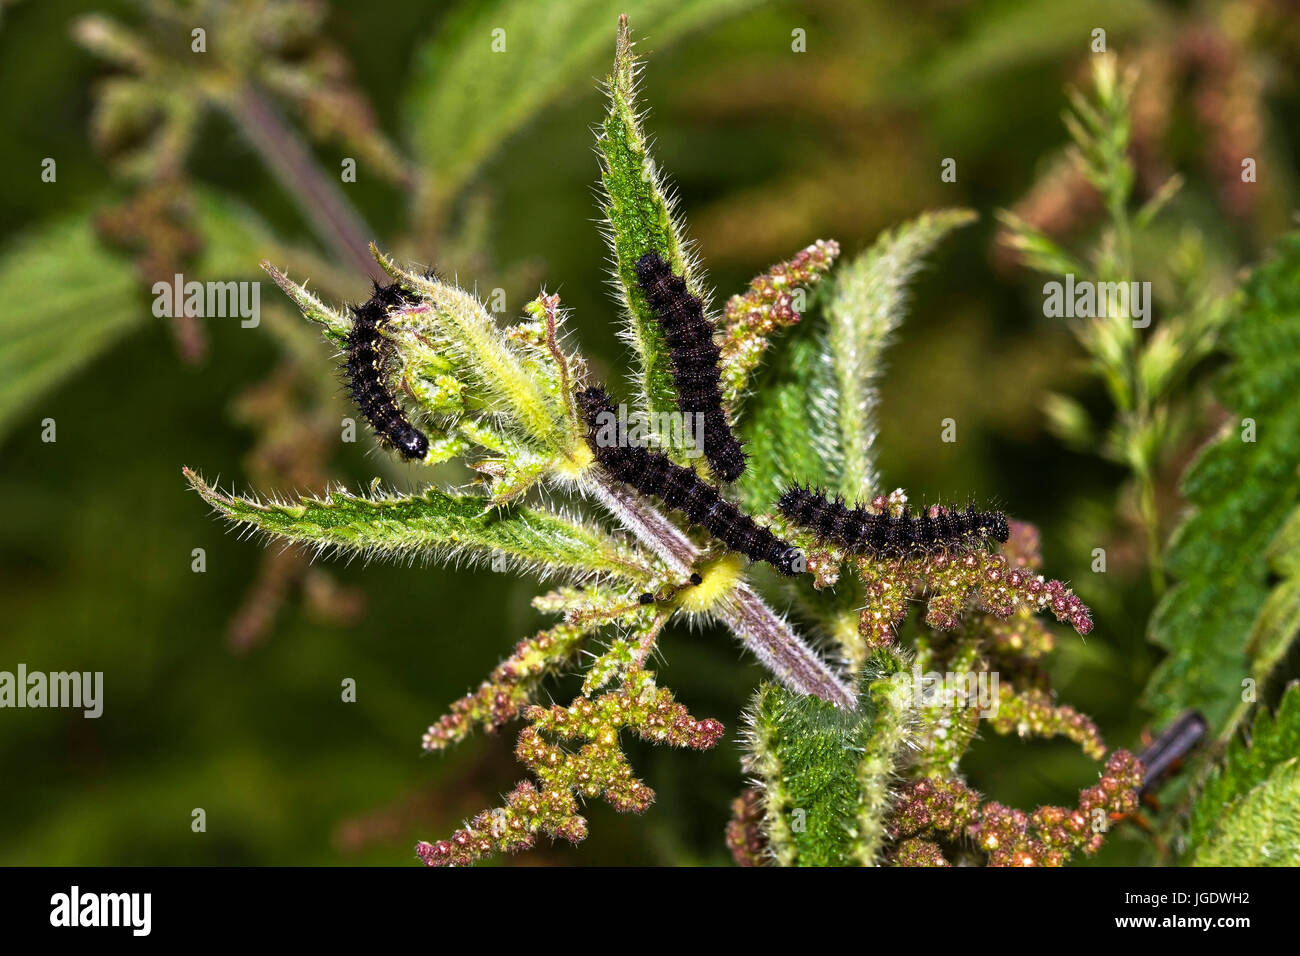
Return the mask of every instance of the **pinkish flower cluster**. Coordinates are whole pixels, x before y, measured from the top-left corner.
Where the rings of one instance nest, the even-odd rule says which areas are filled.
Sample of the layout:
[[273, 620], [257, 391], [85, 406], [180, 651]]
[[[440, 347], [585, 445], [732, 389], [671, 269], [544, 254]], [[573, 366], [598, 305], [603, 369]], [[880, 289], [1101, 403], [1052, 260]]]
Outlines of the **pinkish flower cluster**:
[[932, 842], [915, 837], [911, 837], [899, 842], [891, 857], [892, 865], [906, 867], [946, 867], [951, 866], [938, 845]]
[[1055, 639], [1048, 627], [1026, 607], [1007, 618], [986, 617], [982, 622], [981, 635], [987, 643], [989, 653], [1002, 661], [1025, 663], [1040, 660], [1054, 649]]
[[1106, 748], [1096, 725], [1090, 718], [1067, 705], [1057, 705], [1049, 692], [1038, 688], [1017, 692], [1003, 684], [999, 689], [997, 713], [988, 719], [995, 731], [1001, 734], [1015, 733], [1021, 736], [1044, 738], [1063, 736], [1080, 745], [1086, 755], [1099, 760], [1105, 756]]
[[[712, 748], [724, 734], [724, 725], [713, 719], [697, 720], [666, 689], [657, 686], [650, 671], [637, 670], [629, 672], [618, 689], [595, 698], [578, 697], [568, 707], [532, 705], [523, 714], [530, 724], [520, 733], [515, 755], [532, 771], [542, 786], [523, 781], [507, 796], [503, 807], [480, 813], [445, 841], [417, 844], [417, 853], [428, 866], [466, 865], [494, 852], [515, 852], [531, 847], [539, 834], [579, 843], [586, 836], [587, 822], [579, 813], [577, 798], [603, 798], [620, 812], [642, 812], [654, 801], [653, 790], [634, 776], [619, 745], [619, 730], [626, 727], [647, 741], [702, 750]], [[586, 741], [575, 752], [562, 747], [549, 738], [559, 741]]]
[[1006, 555], [977, 548], [963, 553], [927, 555], [886, 560], [855, 558], [868, 598], [860, 617], [859, 631], [870, 647], [883, 647], [893, 643], [895, 627], [904, 619], [912, 597], [924, 595], [927, 601], [926, 624], [942, 630], [956, 628], [972, 606], [1001, 618], [1008, 618], [1020, 608], [1051, 612], [1058, 621], [1071, 624], [1080, 634], [1089, 634], [1093, 625], [1088, 607], [1067, 587], [1058, 580], [1047, 580], [1030, 568], [1010, 567]]
[[1142, 781], [1142, 767], [1128, 751], [1117, 751], [1109, 758], [1097, 784], [1081, 791], [1077, 808], [1043, 806], [1031, 814], [993, 802], [981, 804], [979, 794], [957, 779], [923, 779], [910, 782], [901, 792], [889, 824], [889, 835], [898, 842], [891, 858], [897, 865], [948, 865], [933, 837], [968, 838], [988, 856], [989, 866], [1061, 866], [1077, 851], [1092, 855], [1101, 847], [1112, 814], [1129, 814], [1137, 808], [1137, 790]]
[[721, 348], [721, 367], [725, 400], [730, 404], [742, 393], [749, 375], [758, 365], [769, 344], [769, 338], [776, 329], [797, 323], [801, 317], [796, 308], [796, 290], [812, 286], [830, 269], [839, 253], [839, 244], [832, 240], [818, 240], [788, 261], [774, 266], [767, 272], [752, 280], [746, 293], [732, 297], [727, 303], [725, 313], [725, 333]]
[[442, 749], [463, 739], [477, 726], [490, 733], [516, 717], [531, 700], [537, 686], [543, 677], [560, 669], [574, 660], [589, 628], [565, 623], [543, 631], [517, 644], [511, 656], [502, 661], [476, 691], [454, 702], [449, 712], [427, 730], [423, 738], [423, 748], [432, 751]]
[[756, 787], [748, 787], [732, 803], [732, 817], [726, 827], [726, 838], [727, 844], [737, 865], [744, 867], [762, 866], [768, 860], [768, 844], [763, 828], [765, 810], [762, 790]]

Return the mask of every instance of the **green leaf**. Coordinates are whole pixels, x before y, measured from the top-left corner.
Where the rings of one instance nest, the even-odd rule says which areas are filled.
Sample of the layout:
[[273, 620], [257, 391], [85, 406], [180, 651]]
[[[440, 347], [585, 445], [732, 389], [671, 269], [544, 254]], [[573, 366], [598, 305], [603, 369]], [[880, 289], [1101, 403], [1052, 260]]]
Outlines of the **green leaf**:
[[1300, 631], [1300, 507], [1292, 512], [1268, 550], [1267, 557], [1270, 570], [1283, 578], [1274, 587], [1256, 617], [1246, 649], [1257, 684], [1262, 686], [1268, 681], [1276, 667], [1285, 657]]
[[675, 393], [669, 356], [654, 312], [639, 286], [634, 265], [645, 253], [654, 252], [671, 264], [673, 271], [684, 277], [691, 293], [708, 300], [695, 275], [673, 207], [651, 157], [636, 105], [636, 85], [639, 66], [625, 21], [620, 21], [614, 68], [605, 81], [611, 106], [598, 138], [608, 238], [612, 247], [615, 282], [620, 292], [627, 320], [624, 336], [636, 353], [637, 401], [651, 415], [675, 410]]
[[[1177, 581], [1159, 604], [1150, 623], [1150, 640], [1169, 651], [1146, 687], [1145, 701], [1156, 713], [1155, 722], [1166, 722], [1188, 707], [1200, 710], [1215, 728], [1221, 728], [1240, 701], [1242, 682], [1256, 667], [1280, 656], [1279, 638], [1262, 636], [1252, 645], [1260, 660], [1253, 663], [1247, 652], [1248, 639], [1269, 593], [1268, 549], [1273, 536], [1295, 509], [1300, 493], [1300, 367], [1293, 359], [1300, 349], [1300, 234], [1293, 234], [1281, 241], [1277, 255], [1254, 272], [1224, 329], [1224, 344], [1231, 361], [1220, 389], [1221, 401], [1233, 414], [1223, 436], [1202, 452], [1183, 478], [1183, 493], [1196, 510], [1173, 536], [1167, 551], [1168, 568]], [[1274, 605], [1261, 627], [1266, 629], [1287, 618], [1283, 608]]]
[[962, 208], [926, 213], [896, 229], [882, 233], [873, 246], [836, 272], [834, 289], [827, 307], [829, 325], [823, 352], [834, 373], [833, 394], [818, 397], [818, 401], [833, 402], [837, 412], [838, 454], [833, 471], [839, 475], [838, 490], [848, 498], [865, 498], [876, 492], [879, 480], [871, 455], [876, 432], [875, 411], [878, 400], [875, 384], [882, 369], [882, 355], [892, 335], [903, 320], [909, 283], [924, 263], [924, 259], [950, 231], [975, 221], [976, 213]]
[[654, 574], [649, 561], [606, 535], [603, 531], [548, 511], [519, 506], [496, 508], [483, 496], [448, 494], [433, 488], [414, 496], [364, 497], [337, 491], [324, 498], [301, 498], [295, 502], [264, 501], [221, 493], [187, 468], [183, 474], [204, 499], [223, 516], [246, 527], [291, 542], [370, 557], [423, 558], [442, 562], [473, 563], [501, 555], [511, 564], [544, 576], [560, 573], [583, 575], [609, 573], [640, 583]]
[[828, 487], [839, 482], [834, 468], [839, 456], [839, 438], [835, 423], [835, 410], [823, 400], [834, 391], [832, 374], [817, 334], [795, 335], [751, 400], [752, 413], [744, 428], [749, 463], [740, 485], [742, 498], [748, 511], [767, 512], [785, 489], [800, 481]]
[[1261, 712], [1257, 717], [1248, 744], [1236, 738], [1229, 747], [1221, 768], [1210, 778], [1191, 809], [1188, 827], [1189, 858], [1198, 865], [1300, 865], [1300, 779], [1297, 775], [1297, 754], [1300, 750], [1300, 686], [1292, 685], [1286, 690], [1275, 718]]
[[[660, 49], [692, 30], [756, 5], [757, 0], [643, 0], [631, 3], [620, 0], [585, 0], [540, 4], [526, 0], [463, 3], [416, 53], [416, 63], [406, 111], [416, 154], [431, 178], [432, 202], [439, 205], [456, 196], [485, 160], [491, 157], [507, 139], [568, 90], [584, 89], [605, 53], [609, 35], [622, 13], [630, 13], [646, 24]], [[505, 43], [505, 52], [493, 52], [494, 39]]]
[[1220, 827], [1196, 852], [1191, 864], [1198, 866], [1300, 866], [1300, 758], [1293, 758], [1281, 766], [1264, 782], [1233, 804]]
[[954, 208], [925, 214], [895, 230], [882, 233], [873, 246], [833, 273], [829, 291], [819, 288], [810, 312], [826, 314], [826, 326], [805, 319], [765, 376], [751, 401], [752, 413], [745, 430], [750, 463], [741, 485], [743, 499], [749, 510], [766, 511], [786, 487], [803, 481], [854, 497], [869, 497], [878, 480], [870, 457], [875, 435], [876, 381], [891, 334], [903, 320], [908, 284], [933, 248], [948, 232], [975, 220], [974, 212]]
[[130, 263], [103, 250], [95, 234], [90, 215], [82, 214], [39, 226], [0, 255], [0, 296], [6, 304], [0, 316], [0, 416], [0, 436], [40, 397], [151, 316]]
[[877, 677], [860, 697], [857, 711], [848, 711], [816, 697], [800, 695], [770, 683], [758, 690], [752, 710], [747, 767], [757, 774], [764, 792], [764, 828], [777, 863], [789, 866], [867, 866], [876, 864], [884, 837], [884, 821], [892, 803], [890, 792], [915, 715], [909, 674], [898, 672], [898, 658], [881, 656], [871, 663]]

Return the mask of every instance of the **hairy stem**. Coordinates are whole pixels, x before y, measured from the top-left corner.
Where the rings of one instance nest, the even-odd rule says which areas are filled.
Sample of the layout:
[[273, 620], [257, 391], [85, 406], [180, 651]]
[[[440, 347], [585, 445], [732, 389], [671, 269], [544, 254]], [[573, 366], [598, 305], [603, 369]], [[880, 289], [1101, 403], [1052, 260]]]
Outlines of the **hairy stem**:
[[[816, 696], [849, 710], [856, 709], [855, 695], [814, 651], [742, 580], [725, 600], [720, 601], [713, 613], [732, 630], [769, 671], [794, 692]], [[596, 498], [631, 532], [675, 571], [685, 576], [690, 574], [700, 553], [678, 527], [632, 492], [594, 470], [583, 483], [583, 489]]]
[[223, 104], [283, 188], [290, 194], [321, 240], [340, 262], [347, 263], [372, 278], [383, 279], [384, 275], [369, 253], [369, 245], [372, 235], [370, 228], [337, 186], [324, 175], [311, 152], [297, 134], [283, 120], [269, 101], [251, 85], [245, 85], [223, 100]]
[[821, 658], [794, 632], [786, 621], [767, 606], [743, 580], [726, 601], [721, 603], [716, 613], [719, 619], [725, 622], [750, 650], [784, 685], [797, 692], [816, 696], [847, 710], [856, 710], [856, 700], [852, 690], [841, 681]]
[[640, 500], [632, 491], [592, 469], [582, 485], [583, 490], [595, 497], [642, 543], [648, 547], [671, 569], [684, 577], [689, 575], [699, 555], [698, 551], [686, 536], [660, 512]]

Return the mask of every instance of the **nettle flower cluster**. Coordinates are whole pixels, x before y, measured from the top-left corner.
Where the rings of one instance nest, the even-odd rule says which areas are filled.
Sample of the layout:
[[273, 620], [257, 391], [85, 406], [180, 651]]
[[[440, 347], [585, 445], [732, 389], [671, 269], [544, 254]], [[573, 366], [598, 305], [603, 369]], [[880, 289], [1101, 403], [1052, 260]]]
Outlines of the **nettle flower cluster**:
[[[273, 279], [346, 355], [354, 393], [379, 434], [425, 465], [462, 461], [479, 476], [469, 487], [404, 493], [343, 491], [289, 500], [259, 500], [222, 493], [187, 470], [194, 487], [223, 515], [249, 528], [320, 551], [460, 563], [491, 561], [554, 583], [532, 603], [559, 621], [519, 643], [486, 680], [429, 727], [422, 743], [431, 752], [519, 721], [516, 755], [533, 776], [445, 839], [418, 844], [417, 855], [429, 865], [467, 864], [494, 853], [524, 850], [543, 836], [578, 842], [587, 832], [581, 801], [601, 798], [621, 811], [643, 812], [655, 798], [622, 753], [621, 735], [691, 749], [711, 749], [725, 733], [721, 722], [693, 717], [647, 665], [665, 625], [681, 617], [724, 626], [771, 672], [749, 715], [748, 767], [756, 783], [741, 799], [727, 838], [739, 861], [793, 864], [938, 863], [944, 843], [965, 839], [995, 862], [1060, 863], [1070, 850], [1094, 851], [1097, 841], [1051, 807], [1030, 815], [980, 805], [959, 774], [958, 762], [982, 721], [1000, 733], [1069, 737], [1099, 760], [1106, 750], [1088, 719], [1056, 703], [1039, 663], [1054, 640], [1037, 612], [1048, 612], [1085, 634], [1092, 626], [1086, 606], [1061, 583], [1042, 578], [1032, 528], [939, 509], [910, 520], [902, 491], [883, 496], [871, 456], [880, 356], [903, 314], [908, 283], [930, 249], [973, 216], [959, 209], [926, 215], [893, 232], [830, 276], [839, 247], [820, 240], [763, 274], [717, 312], [648, 151], [634, 96], [637, 63], [624, 19], [608, 86], [610, 108], [599, 131], [606, 226], [632, 359], [630, 381], [618, 392], [651, 423], [682, 409], [689, 395], [718, 400], [712, 424], [746, 437], [745, 455], [716, 459], [740, 481], [723, 483], [708, 459], [691, 459], [664, 434], [653, 452], [595, 449], [591, 437], [594, 383], [583, 357], [567, 342], [560, 298], [544, 292], [526, 306], [521, 321], [503, 328], [472, 294], [430, 273], [405, 268], [371, 247], [390, 280], [366, 306], [337, 310], [268, 264]], [[867, 504], [854, 513], [863, 541], [899, 541], [899, 527], [927, 546], [901, 552], [832, 546], [776, 511], [780, 493], [802, 481]], [[959, 694], [934, 700], [916, 691], [912, 670], [1000, 674], [995, 707], [977, 708]], [[1126, 809], [1137, 783], [1131, 758], [1116, 756], [1078, 811]], [[538, 703], [544, 681], [579, 668], [583, 687], [568, 705]], [[743, 544], [778, 539], [807, 560], [751, 563]], [[832, 660], [814, 651], [807, 636], [834, 650]], [[793, 621], [771, 610], [772, 600], [792, 608]], [[657, 487], [628, 463], [647, 463]], [[918, 597], [927, 605], [919, 619], [908, 612]], [[769, 348], [785, 330], [786, 348]]]

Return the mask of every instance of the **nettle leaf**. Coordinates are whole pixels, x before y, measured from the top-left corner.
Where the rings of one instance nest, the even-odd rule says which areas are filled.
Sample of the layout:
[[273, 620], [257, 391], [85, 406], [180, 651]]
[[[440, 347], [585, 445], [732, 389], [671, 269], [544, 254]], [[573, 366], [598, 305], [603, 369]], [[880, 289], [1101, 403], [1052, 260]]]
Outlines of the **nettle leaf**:
[[251, 530], [299, 544], [365, 556], [431, 560], [446, 563], [474, 563], [502, 556], [512, 565], [542, 576], [614, 574], [640, 584], [654, 576], [653, 562], [595, 528], [553, 512], [519, 506], [496, 508], [483, 496], [451, 494], [432, 488], [412, 496], [366, 497], [336, 491], [323, 498], [304, 497], [294, 501], [266, 501], [222, 493], [187, 468], [183, 474], [204, 499], [223, 516]]
[[708, 296], [696, 273], [674, 211], [675, 202], [670, 198], [652, 161], [636, 105], [636, 86], [639, 67], [625, 17], [620, 19], [614, 68], [605, 81], [611, 107], [599, 133], [597, 145], [601, 159], [607, 234], [613, 257], [615, 286], [619, 289], [628, 322], [622, 333], [636, 354], [636, 400], [648, 413], [671, 412], [675, 407], [675, 391], [668, 352], [654, 312], [639, 286], [634, 265], [644, 254], [654, 252], [670, 264], [674, 272], [685, 277], [689, 291], [707, 303]]
[[1277, 768], [1269, 778], [1234, 803], [1221, 828], [1199, 847], [1191, 863], [1197, 866], [1300, 866], [1300, 758], [1293, 758]]
[[1300, 752], [1300, 686], [1292, 685], [1286, 690], [1275, 717], [1259, 713], [1247, 742], [1234, 738], [1220, 767], [1210, 778], [1192, 808], [1188, 826], [1188, 859], [1198, 865], [1300, 865], [1300, 774], [1296, 754]]
[[767, 510], [783, 490], [796, 482], [810, 482], [853, 498], [870, 497], [879, 481], [871, 457], [875, 436], [876, 382], [883, 368], [883, 350], [904, 318], [909, 284], [937, 243], [952, 230], [972, 222], [977, 215], [966, 209], [929, 212], [891, 231], [882, 232], [874, 244], [831, 275], [829, 292], [818, 291], [814, 310], [825, 316], [825, 324], [816, 329], [801, 328], [752, 400], [753, 414], [745, 432], [751, 465], [741, 482], [744, 500], [751, 509]]
[[0, 352], [0, 436], [12, 426], [19, 415], [39, 397], [152, 317], [129, 262], [104, 250], [96, 237], [91, 216], [80, 215], [42, 225], [0, 254], [0, 293], [6, 305], [0, 313], [0, 339], [5, 343]]
[[840, 447], [834, 408], [822, 399], [833, 391], [833, 377], [829, 363], [825, 361], [819, 334], [802, 334], [789, 343], [765, 383], [751, 400], [753, 411], [744, 429], [749, 465], [739, 484], [744, 502], [749, 511], [769, 511], [783, 491], [799, 481], [826, 487], [834, 486], [838, 480], [834, 470]]
[[1300, 630], [1300, 507], [1293, 511], [1271, 544], [1266, 555], [1270, 570], [1280, 578], [1268, 596], [1256, 617], [1246, 649], [1251, 662], [1257, 684], [1265, 684], [1285, 657]]
[[881, 667], [896, 672], [897, 658], [875, 660], [876, 678], [862, 695], [854, 712], [815, 697], [799, 695], [772, 683], [761, 686], [755, 698], [750, 718], [746, 767], [755, 774], [762, 789], [763, 821], [766, 843], [776, 863], [785, 866], [863, 866], [876, 864], [885, 835], [885, 817], [892, 805], [891, 786], [900, 766], [914, 712], [910, 678], [905, 672], [882, 674]]
[[427, 204], [440, 205], [457, 194], [484, 162], [498, 150], [507, 139], [568, 90], [585, 86], [605, 52], [609, 30], [621, 13], [631, 13], [655, 25], [655, 41], [660, 48], [694, 29], [757, 5], [756, 0], [586, 0], [540, 5], [529, 0], [464, 3], [416, 53], [416, 65], [406, 110], [416, 152], [429, 177]]
[[1199, 709], [1216, 729], [1240, 703], [1243, 679], [1268, 673], [1294, 635], [1287, 624], [1286, 594], [1268, 607], [1270, 542], [1300, 501], [1300, 366], [1293, 360], [1300, 348], [1300, 233], [1283, 238], [1274, 257], [1254, 272], [1223, 331], [1225, 349], [1232, 361], [1220, 386], [1221, 401], [1233, 414], [1222, 436], [1202, 452], [1184, 476], [1183, 493], [1196, 510], [1172, 537], [1167, 553], [1169, 572], [1178, 580], [1158, 605], [1151, 622], [1149, 639], [1169, 651], [1146, 687], [1144, 702], [1156, 712], [1155, 722], [1166, 722], [1186, 708]]

